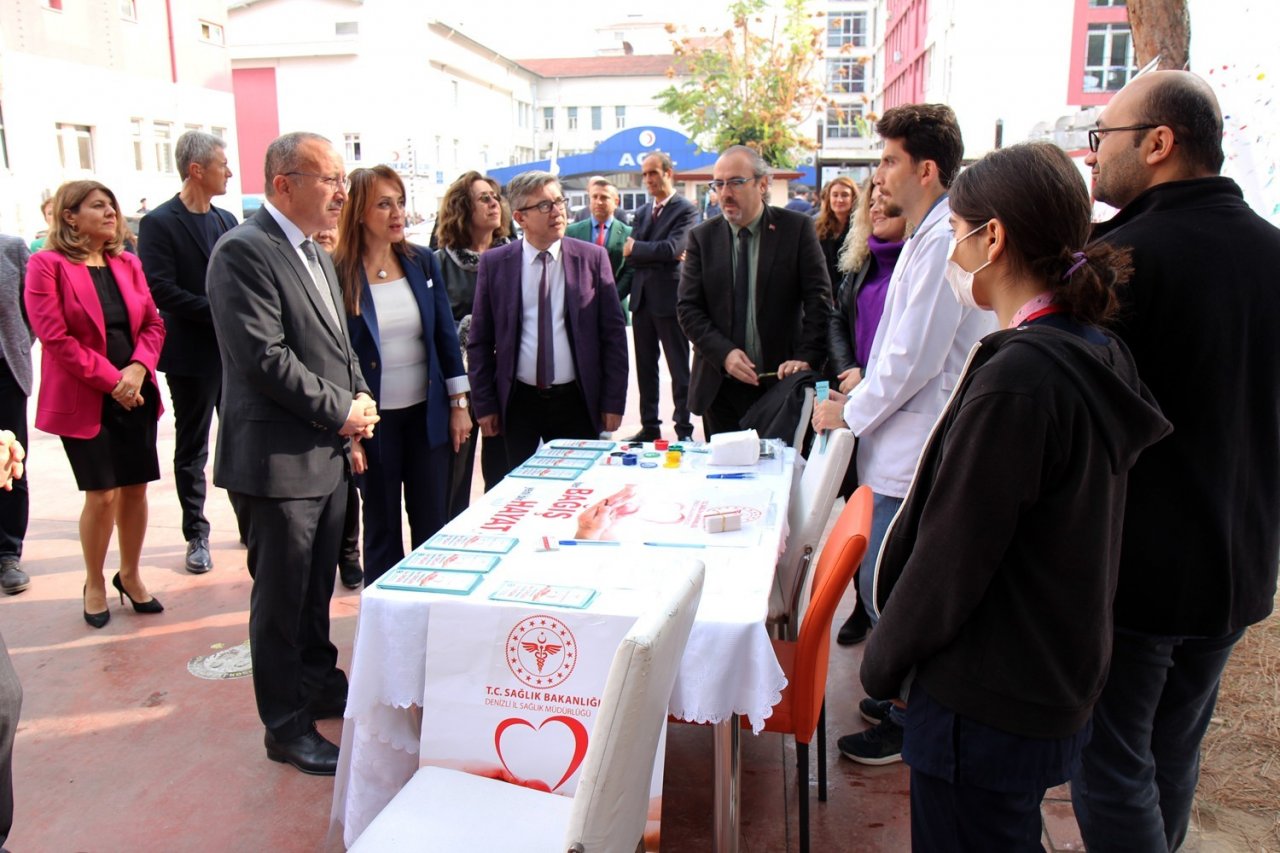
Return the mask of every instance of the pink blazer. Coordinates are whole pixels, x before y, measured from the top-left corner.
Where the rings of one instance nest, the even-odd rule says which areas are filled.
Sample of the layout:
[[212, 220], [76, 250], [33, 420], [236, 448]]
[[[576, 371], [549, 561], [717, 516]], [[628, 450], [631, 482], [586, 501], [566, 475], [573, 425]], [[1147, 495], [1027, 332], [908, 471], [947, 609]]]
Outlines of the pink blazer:
[[[42, 345], [41, 380], [35, 424], [38, 429], [60, 436], [85, 439], [95, 437], [100, 430], [103, 399], [118, 383], [122, 372], [106, 359], [105, 323], [101, 305], [87, 265], [74, 263], [56, 251], [46, 250], [34, 254], [28, 262], [24, 297], [32, 329]], [[118, 284], [127, 312], [135, 347], [132, 358], [145, 366], [152, 377], [166, 333], [137, 257], [127, 252], [106, 261]]]

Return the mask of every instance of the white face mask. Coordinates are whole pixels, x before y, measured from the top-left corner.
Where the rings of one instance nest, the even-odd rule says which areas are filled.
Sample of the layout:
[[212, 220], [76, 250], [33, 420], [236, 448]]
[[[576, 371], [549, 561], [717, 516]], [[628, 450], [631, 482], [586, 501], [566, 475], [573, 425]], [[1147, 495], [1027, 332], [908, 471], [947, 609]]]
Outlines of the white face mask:
[[944, 272], [944, 276], [951, 288], [959, 304], [965, 307], [978, 309], [983, 308], [975, 300], [973, 294], [973, 283], [975, 274], [991, 264], [990, 260], [971, 272], [965, 270], [961, 267], [951, 258], [958, 244], [974, 234], [986, 228], [985, 224], [974, 229], [958, 239], [953, 236], [948, 246], [947, 259], [947, 265]]

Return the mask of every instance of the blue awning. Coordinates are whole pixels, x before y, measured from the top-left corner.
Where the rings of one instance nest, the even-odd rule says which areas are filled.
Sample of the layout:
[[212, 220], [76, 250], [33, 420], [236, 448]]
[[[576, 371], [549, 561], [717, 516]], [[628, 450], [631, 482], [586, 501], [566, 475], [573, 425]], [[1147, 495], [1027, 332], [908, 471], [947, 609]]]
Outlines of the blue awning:
[[[677, 171], [698, 168], [710, 168], [718, 157], [716, 152], [699, 151], [695, 143], [677, 131], [655, 125], [624, 129], [604, 140], [591, 153], [558, 157], [558, 173], [564, 180], [572, 177], [625, 172], [640, 173], [643, 158], [653, 151], [663, 151], [671, 157]], [[488, 170], [487, 174], [504, 185], [516, 175], [530, 170], [551, 171], [551, 162], [547, 159]]]

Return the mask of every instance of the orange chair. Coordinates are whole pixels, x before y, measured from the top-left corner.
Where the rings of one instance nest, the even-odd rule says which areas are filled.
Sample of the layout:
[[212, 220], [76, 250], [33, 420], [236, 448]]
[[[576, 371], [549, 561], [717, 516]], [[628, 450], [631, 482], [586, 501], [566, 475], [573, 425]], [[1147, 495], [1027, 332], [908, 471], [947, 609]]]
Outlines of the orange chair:
[[827, 800], [825, 716], [825, 691], [828, 672], [832, 621], [837, 607], [868, 546], [872, 514], [872, 492], [866, 485], [855, 491], [842, 511], [821, 552], [814, 574], [808, 607], [801, 617], [798, 639], [794, 641], [773, 639], [772, 643], [788, 682], [781, 699], [765, 722], [764, 731], [793, 734], [796, 740], [801, 853], [809, 852], [809, 744], [816, 731], [818, 739], [818, 775], [819, 801]]

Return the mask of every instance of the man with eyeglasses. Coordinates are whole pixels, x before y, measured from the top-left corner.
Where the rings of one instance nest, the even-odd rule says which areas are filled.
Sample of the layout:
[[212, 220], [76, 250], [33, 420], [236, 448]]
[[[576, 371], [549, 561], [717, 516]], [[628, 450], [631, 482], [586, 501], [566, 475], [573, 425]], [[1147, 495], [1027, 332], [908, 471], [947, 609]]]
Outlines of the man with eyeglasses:
[[1134, 274], [1122, 291], [1117, 332], [1131, 350], [1142, 377], [1175, 430], [1145, 451], [1130, 471], [1114, 612], [1115, 629], [1110, 674], [1093, 714], [1093, 734], [1071, 788], [1075, 812], [1089, 850], [1175, 850], [1185, 838], [1198, 777], [1200, 744], [1214, 711], [1221, 673], [1244, 630], [1272, 612], [1280, 547], [1280, 334], [1280, 231], [1249, 209], [1236, 182], [1221, 176], [1223, 123], [1216, 97], [1207, 82], [1189, 72], [1161, 71], [1139, 76], [1110, 100], [1089, 137], [1094, 198], [1120, 209], [1116, 217], [1096, 227], [1093, 238], [1131, 249]]
[[337, 651], [329, 638], [329, 613], [350, 478], [349, 438], [371, 437], [378, 415], [350, 343], [333, 261], [312, 241], [316, 232], [335, 226], [345, 199], [343, 162], [328, 140], [313, 133], [289, 133], [272, 142], [265, 153], [266, 199], [261, 209], [219, 240], [210, 259], [206, 286], [223, 367], [223, 392], [214, 473], [214, 484], [225, 488], [247, 538], [248, 569], [253, 580], [249, 620], [254, 689], [268, 757], [314, 775], [335, 775], [338, 748], [316, 731], [315, 719], [344, 716], [348, 679], [337, 666]]
[[825, 356], [826, 330], [831, 305], [829, 276], [813, 222], [808, 215], [765, 204], [770, 182], [767, 165], [756, 150], [736, 144], [725, 150], [716, 161], [710, 186], [719, 195], [723, 216], [702, 223], [689, 232], [678, 294], [678, 321], [695, 349], [689, 393], [689, 410], [702, 416], [706, 436], [740, 429], [740, 419], [771, 385], [800, 371], [820, 367]]
[[632, 331], [634, 342], [642, 428], [631, 440], [651, 441], [661, 438], [659, 404], [659, 346], [665, 355], [672, 386], [673, 420], [677, 438], [683, 441], [691, 438], [693, 431], [688, 403], [690, 372], [689, 342], [680, 328], [676, 315], [676, 299], [686, 233], [696, 222], [696, 210], [691, 202], [675, 193], [673, 160], [664, 152], [654, 151], [642, 160], [642, 177], [652, 200], [638, 210], [633, 235], [623, 247], [623, 253], [634, 273], [631, 306], [633, 317]]
[[618, 428], [626, 403], [628, 366], [625, 326], [607, 251], [600, 245], [564, 238], [568, 206], [555, 175], [534, 170], [514, 177], [506, 188], [516, 221], [523, 230], [523, 239], [483, 252], [479, 263], [468, 344], [468, 370], [475, 413], [483, 436], [504, 435], [508, 473], [532, 455], [540, 442], [558, 438], [592, 439]]

